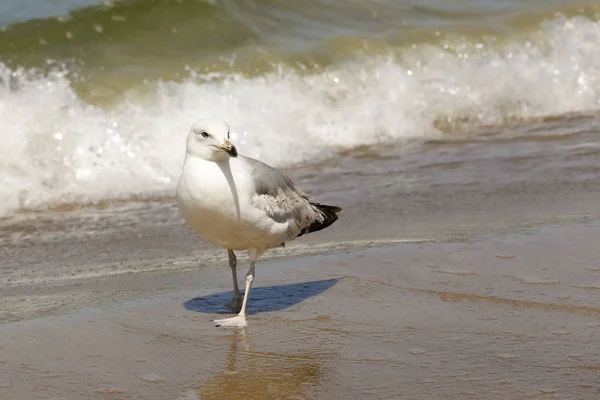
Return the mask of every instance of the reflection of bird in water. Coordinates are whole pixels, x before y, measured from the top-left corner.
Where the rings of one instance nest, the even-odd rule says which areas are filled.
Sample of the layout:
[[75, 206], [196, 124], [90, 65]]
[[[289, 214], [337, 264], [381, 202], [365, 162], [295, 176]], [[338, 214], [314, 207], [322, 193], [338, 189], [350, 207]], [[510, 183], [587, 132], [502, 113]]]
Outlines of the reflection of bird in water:
[[[231, 309], [239, 314], [234, 317], [215, 321], [218, 325], [239, 327], [246, 326], [246, 308], [250, 290], [255, 274], [255, 264], [268, 249], [279, 247], [300, 236], [327, 228], [337, 220], [340, 207], [315, 203], [305, 194], [297, 190], [292, 180], [281, 172], [257, 160], [239, 155], [234, 145], [229, 141], [230, 129], [226, 122], [218, 119], [202, 119], [192, 125], [186, 142], [186, 158], [177, 189], [177, 199], [181, 212], [188, 224], [210, 242], [228, 249], [229, 261], [233, 276], [234, 296]], [[250, 258], [250, 268], [247, 274], [243, 300], [238, 286], [236, 270], [237, 264], [234, 250], [247, 250]]]
[[[291, 355], [252, 351], [246, 332], [235, 332], [231, 339], [231, 348], [226, 368], [205, 384], [195, 389], [199, 399], [206, 400], [242, 399], [247, 400], [262, 400], [296, 398], [302, 397], [306, 385], [317, 385], [322, 371], [312, 355]], [[243, 349], [238, 349], [239, 344], [243, 344]]]

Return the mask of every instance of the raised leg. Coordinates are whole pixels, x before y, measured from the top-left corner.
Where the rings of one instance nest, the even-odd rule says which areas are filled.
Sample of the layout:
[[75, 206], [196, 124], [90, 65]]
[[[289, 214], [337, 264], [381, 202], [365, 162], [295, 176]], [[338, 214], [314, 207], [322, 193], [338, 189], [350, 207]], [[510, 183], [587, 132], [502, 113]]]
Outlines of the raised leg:
[[251, 261], [250, 268], [246, 276], [245, 290], [242, 304], [241, 309], [238, 314], [238, 315], [232, 318], [214, 320], [217, 326], [236, 327], [246, 327], [246, 312], [249, 294], [254, 279], [255, 271], [255, 261]]
[[228, 306], [232, 312], [237, 313], [241, 310], [242, 302], [242, 297], [241, 293], [239, 289], [237, 277], [237, 260], [235, 255], [233, 251], [228, 249], [229, 263], [231, 269], [233, 281], [234, 295], [230, 302], [229, 301]]

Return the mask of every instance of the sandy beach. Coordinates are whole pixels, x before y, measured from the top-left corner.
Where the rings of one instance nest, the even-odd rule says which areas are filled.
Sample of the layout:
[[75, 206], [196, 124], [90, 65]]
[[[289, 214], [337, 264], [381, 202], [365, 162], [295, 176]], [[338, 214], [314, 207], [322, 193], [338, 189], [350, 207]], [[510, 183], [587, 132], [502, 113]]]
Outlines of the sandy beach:
[[[224, 267], [168, 272], [119, 275], [87, 280], [86, 286], [100, 292], [107, 287], [128, 293], [128, 301], [108, 300], [89, 308], [81, 298], [78, 310], [0, 325], [0, 399], [230, 399], [346, 398], [401, 399], [596, 399], [599, 395], [600, 350], [595, 346], [600, 333], [600, 251], [595, 244], [600, 230], [599, 223], [581, 222], [544, 226], [459, 240], [398, 243], [370, 249], [338, 251], [329, 254], [287, 258], [263, 263], [257, 271], [257, 285], [251, 296], [249, 324], [246, 330], [217, 328], [209, 321], [223, 312], [231, 294], [229, 275]], [[44, 308], [43, 299], [35, 307]]]

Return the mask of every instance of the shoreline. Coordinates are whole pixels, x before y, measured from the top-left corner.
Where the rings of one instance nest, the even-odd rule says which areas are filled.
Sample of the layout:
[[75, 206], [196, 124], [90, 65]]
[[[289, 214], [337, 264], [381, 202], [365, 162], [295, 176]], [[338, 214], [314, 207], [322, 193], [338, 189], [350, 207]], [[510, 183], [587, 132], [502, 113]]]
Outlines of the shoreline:
[[[61, 271], [64, 267], [58, 261], [51, 261], [47, 267], [39, 265], [25, 273], [15, 268], [8, 270], [0, 281], [0, 289], [4, 302], [0, 315], [0, 325], [44, 317], [50, 315], [68, 313], [83, 307], [99, 306], [177, 290], [177, 284], [187, 280], [178, 278], [185, 275], [192, 279], [194, 275], [202, 276], [208, 272], [218, 271], [228, 276], [227, 254], [223, 249], [201, 242], [199, 248], [186, 255], [178, 250], [178, 254], [136, 260], [122, 253], [123, 259], [102, 263], [92, 258], [88, 262], [89, 273], [81, 263], [78, 268]], [[403, 245], [426, 243], [467, 243], [485, 240], [491, 237], [511, 235], [522, 235], [549, 227], [587, 226], [600, 220], [586, 215], [558, 218], [553, 221], [536, 221], [494, 229], [479, 228], [432, 234], [428, 237], [362, 239], [345, 241], [336, 239], [334, 234], [328, 237], [331, 241], [318, 242], [318, 235], [289, 243], [285, 248], [270, 249], [258, 265], [284, 263], [299, 259], [310, 259], [372, 249], [385, 249]], [[242, 278], [247, 262], [247, 255], [240, 251], [237, 255], [239, 264], [238, 275]], [[75, 262], [85, 262], [85, 258], [74, 257]], [[192, 240], [198, 239], [197, 235], [190, 233]]]

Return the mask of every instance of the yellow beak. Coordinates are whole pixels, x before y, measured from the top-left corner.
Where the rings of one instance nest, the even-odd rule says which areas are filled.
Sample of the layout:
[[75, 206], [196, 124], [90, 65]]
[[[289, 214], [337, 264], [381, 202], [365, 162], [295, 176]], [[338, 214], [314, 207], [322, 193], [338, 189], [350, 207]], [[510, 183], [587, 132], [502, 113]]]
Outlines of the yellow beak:
[[235, 147], [229, 140], [225, 139], [224, 142], [224, 144], [220, 147], [225, 151], [229, 154], [229, 155], [233, 157], [237, 157], [238, 153], [237, 154], [237, 150]]

